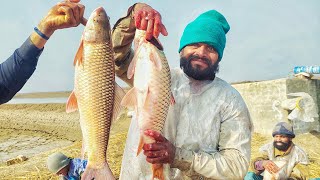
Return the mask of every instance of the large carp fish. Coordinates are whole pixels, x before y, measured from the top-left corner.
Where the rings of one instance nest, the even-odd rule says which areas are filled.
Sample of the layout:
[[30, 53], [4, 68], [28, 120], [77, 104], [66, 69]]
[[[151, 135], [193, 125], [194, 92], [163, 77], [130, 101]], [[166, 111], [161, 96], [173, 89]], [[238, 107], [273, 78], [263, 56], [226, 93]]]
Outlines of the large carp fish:
[[74, 60], [75, 74], [74, 89], [69, 98], [67, 103], [66, 112], [72, 112], [78, 110], [80, 115], [80, 122], [83, 138], [83, 147], [82, 152], [87, 154], [88, 160], [87, 166], [81, 178], [82, 179], [114, 179], [113, 175], [108, 165], [106, 156], [110, 129], [112, 120], [116, 118], [118, 113], [121, 109], [120, 103], [124, 93], [120, 87], [115, 82], [115, 71], [111, 35], [111, 31], [109, 18], [103, 8], [99, 7], [92, 12], [82, 35], [80, 46]]
[[[158, 40], [154, 38], [152, 43], [145, 39], [145, 31], [140, 30], [136, 30], [134, 41], [135, 54], [130, 65], [129, 66], [127, 75], [130, 80], [134, 75], [133, 88], [128, 91], [121, 103], [124, 106], [134, 108], [136, 117], [140, 131], [140, 141], [137, 150], [137, 155], [139, 155], [144, 144], [155, 143], [154, 139], [144, 134], [144, 130], [153, 130], [162, 133], [168, 110], [171, 100], [171, 78], [169, 65], [162, 50], [162, 46]], [[153, 179], [156, 178], [161, 180], [165, 178], [164, 173], [164, 168], [162, 164], [152, 164]]]

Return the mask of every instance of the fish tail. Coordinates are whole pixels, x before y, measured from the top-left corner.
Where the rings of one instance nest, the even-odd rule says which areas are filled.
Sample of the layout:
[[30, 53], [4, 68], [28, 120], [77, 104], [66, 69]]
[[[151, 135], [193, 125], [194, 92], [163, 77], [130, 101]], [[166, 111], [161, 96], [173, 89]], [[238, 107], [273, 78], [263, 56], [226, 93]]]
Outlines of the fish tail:
[[115, 180], [114, 176], [107, 163], [106, 163], [99, 169], [95, 169], [87, 166], [84, 172], [81, 177], [81, 179], [86, 180], [98, 179], [99, 180]]
[[156, 178], [160, 180], [164, 180], [164, 171], [163, 164], [152, 164], [152, 169], [153, 177], [152, 179]]
[[141, 134], [138, 147], [137, 152], [137, 157], [139, 155], [142, 150], [145, 143], [144, 140], [144, 138]]

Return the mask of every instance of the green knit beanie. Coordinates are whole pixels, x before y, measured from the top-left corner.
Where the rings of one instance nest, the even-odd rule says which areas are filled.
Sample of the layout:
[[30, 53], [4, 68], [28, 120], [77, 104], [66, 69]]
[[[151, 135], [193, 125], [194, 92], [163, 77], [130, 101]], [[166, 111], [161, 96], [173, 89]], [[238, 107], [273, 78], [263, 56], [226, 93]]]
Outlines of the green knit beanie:
[[224, 16], [215, 10], [210, 10], [198, 16], [195, 20], [188, 24], [184, 30], [183, 34], [180, 41], [179, 53], [186, 46], [190, 44], [199, 43], [205, 43], [211, 46], [216, 50], [219, 55], [219, 61], [223, 58], [223, 51], [225, 47], [226, 41], [226, 33], [229, 31], [230, 27], [227, 21]]

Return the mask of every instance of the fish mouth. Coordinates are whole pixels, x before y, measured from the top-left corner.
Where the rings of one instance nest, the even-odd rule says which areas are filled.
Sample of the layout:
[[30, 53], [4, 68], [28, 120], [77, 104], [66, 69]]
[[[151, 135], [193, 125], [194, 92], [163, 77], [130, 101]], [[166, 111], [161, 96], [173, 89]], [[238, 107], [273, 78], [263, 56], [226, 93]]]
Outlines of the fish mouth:
[[99, 17], [99, 19], [102, 18], [106, 17], [108, 21], [109, 19], [110, 21], [110, 19], [106, 12], [104, 8], [100, 6], [100, 7], [97, 8], [93, 11], [94, 17]]
[[98, 14], [102, 12], [105, 12], [104, 8], [100, 6], [100, 7], [97, 8], [93, 11], [97, 14]]

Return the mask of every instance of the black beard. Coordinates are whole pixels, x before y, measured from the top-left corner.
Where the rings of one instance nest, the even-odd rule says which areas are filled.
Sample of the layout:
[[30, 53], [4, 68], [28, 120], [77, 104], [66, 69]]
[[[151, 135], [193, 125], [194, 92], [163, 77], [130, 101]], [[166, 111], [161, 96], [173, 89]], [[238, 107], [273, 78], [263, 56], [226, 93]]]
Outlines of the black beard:
[[[286, 151], [290, 146], [291, 145], [291, 141], [287, 143], [274, 141], [273, 143], [274, 147], [281, 151]], [[281, 143], [281, 145], [276, 144], [278, 143]]]
[[[215, 75], [219, 70], [219, 61], [218, 61], [214, 64], [212, 64], [210, 60], [206, 58], [200, 58], [200, 57], [196, 55], [192, 55], [187, 58], [185, 57], [181, 57], [180, 60], [180, 67], [184, 72], [186, 75], [194, 79], [199, 80], [214, 80], [215, 76]], [[204, 61], [208, 64], [208, 67], [206, 69], [202, 70], [196, 66], [197, 67], [192, 67], [191, 62], [194, 59], [200, 59]]]

